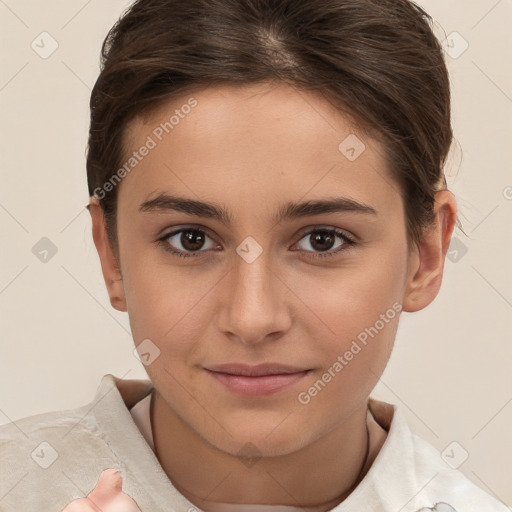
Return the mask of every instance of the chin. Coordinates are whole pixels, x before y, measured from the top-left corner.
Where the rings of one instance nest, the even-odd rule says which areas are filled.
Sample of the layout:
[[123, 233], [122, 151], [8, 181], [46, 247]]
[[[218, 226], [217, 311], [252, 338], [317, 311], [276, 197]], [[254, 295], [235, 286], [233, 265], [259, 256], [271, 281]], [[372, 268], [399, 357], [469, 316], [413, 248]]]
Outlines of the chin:
[[221, 429], [221, 438], [212, 439], [211, 435], [204, 437], [216, 448], [231, 455], [251, 459], [266, 457], [283, 456], [298, 451], [307, 444], [307, 436], [291, 423], [284, 425], [283, 418], [287, 416], [282, 414], [278, 421], [260, 422], [256, 425], [248, 425], [247, 422], [240, 423], [232, 422], [223, 424], [230, 435]]
[[271, 440], [264, 437], [259, 438], [244, 438], [232, 440], [226, 445], [222, 445], [216, 446], [216, 448], [238, 458], [249, 467], [263, 457], [274, 457], [285, 456], [300, 450], [303, 446], [299, 443], [297, 439], [284, 438], [278, 438]]

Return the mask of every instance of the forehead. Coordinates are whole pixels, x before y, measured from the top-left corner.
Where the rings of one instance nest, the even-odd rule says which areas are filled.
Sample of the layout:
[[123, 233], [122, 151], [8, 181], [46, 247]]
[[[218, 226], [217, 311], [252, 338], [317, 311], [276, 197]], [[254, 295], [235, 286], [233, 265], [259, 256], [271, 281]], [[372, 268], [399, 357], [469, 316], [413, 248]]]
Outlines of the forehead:
[[[136, 143], [141, 134], [155, 130], [162, 123], [170, 122], [174, 139], [181, 141], [193, 134], [208, 134], [208, 139], [204, 140], [203, 144], [210, 142], [216, 145], [228, 135], [231, 140], [235, 135], [237, 144], [241, 143], [241, 136], [249, 134], [254, 138], [254, 146], [261, 140], [268, 144], [271, 139], [279, 143], [284, 135], [289, 142], [306, 140], [311, 143], [322, 140], [326, 131], [336, 133], [340, 136], [347, 133], [357, 133], [361, 138], [365, 138], [360, 127], [343, 112], [336, 108], [320, 94], [283, 83], [271, 83], [266, 82], [258, 84], [232, 85], [220, 85], [187, 93], [162, 104], [137, 118], [127, 126], [126, 141]], [[188, 107], [193, 101], [194, 107]]]
[[367, 135], [344, 113], [337, 109], [319, 94], [286, 85], [264, 83], [245, 86], [229, 85], [212, 87], [181, 96], [161, 105], [149, 115], [138, 117], [128, 126], [125, 137], [125, 161], [145, 146], [149, 147], [121, 183], [120, 204], [123, 196], [140, 203], [152, 192], [164, 190], [205, 198], [234, 201], [233, 192], [245, 197], [261, 193], [268, 201], [288, 195], [290, 200], [308, 194], [313, 200], [315, 195], [323, 196], [334, 188], [367, 202], [371, 197], [397, 192], [397, 187], [391, 178], [381, 143]]

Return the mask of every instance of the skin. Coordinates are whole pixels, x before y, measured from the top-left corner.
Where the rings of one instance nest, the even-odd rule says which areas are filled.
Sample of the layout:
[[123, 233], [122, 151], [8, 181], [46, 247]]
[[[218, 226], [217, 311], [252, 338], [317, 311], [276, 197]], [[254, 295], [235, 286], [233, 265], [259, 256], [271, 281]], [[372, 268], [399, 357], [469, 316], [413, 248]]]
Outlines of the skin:
[[64, 512], [140, 512], [140, 510], [135, 502], [128, 496], [122, 492], [122, 477], [113, 467], [102, 472], [96, 486], [86, 498], [75, 500], [65, 507]]
[[[102, 212], [95, 198], [91, 198], [93, 233], [112, 307], [128, 313], [136, 346], [149, 337], [161, 353], [146, 369], [156, 389], [151, 412], [156, 451], [162, 467], [178, 490], [199, 508], [207, 509], [208, 501], [291, 505], [326, 510], [340, 502], [357, 483], [366, 454], [367, 442], [365, 423], [368, 397], [385, 368], [393, 346], [398, 320], [398, 314], [307, 404], [299, 403], [298, 394], [308, 390], [349, 348], [359, 333], [371, 326], [397, 302], [405, 312], [418, 311], [430, 304], [440, 290], [445, 256], [455, 222], [456, 202], [449, 190], [436, 193], [435, 219], [418, 246], [408, 249], [402, 196], [385, 160], [383, 147], [320, 96], [281, 84], [259, 84], [245, 87], [218, 86], [192, 94], [199, 104], [124, 178], [118, 187], [118, 257], [108, 243]], [[204, 371], [204, 366], [231, 362], [276, 362], [311, 370], [303, 379], [271, 396], [251, 398], [235, 396]], [[222, 206], [231, 214], [232, 224], [180, 212], [138, 212], [139, 205], [162, 192]], [[342, 197], [373, 207], [378, 213], [334, 212], [275, 222], [272, 217], [284, 203]], [[186, 95], [129, 124], [126, 136], [127, 155], [143, 145], [152, 130], [190, 99]], [[190, 225], [203, 229], [207, 236], [202, 251], [187, 259], [173, 255], [156, 242], [159, 237]], [[332, 257], [322, 257], [309, 232], [322, 227], [336, 228], [358, 239], [352, 247], [336, 236], [329, 252], [348, 247]], [[356, 134], [367, 148], [355, 161], [349, 161], [337, 148], [349, 134]], [[264, 250], [251, 264], [237, 254], [236, 247], [250, 235]], [[237, 454], [248, 442], [260, 458], [252, 465], [243, 464]], [[163, 242], [185, 252], [178, 235]]]

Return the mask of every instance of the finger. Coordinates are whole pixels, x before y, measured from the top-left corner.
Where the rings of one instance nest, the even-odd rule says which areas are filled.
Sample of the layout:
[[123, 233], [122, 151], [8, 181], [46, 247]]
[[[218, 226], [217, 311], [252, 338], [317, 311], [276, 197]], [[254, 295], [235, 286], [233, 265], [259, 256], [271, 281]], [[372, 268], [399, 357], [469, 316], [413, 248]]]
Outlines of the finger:
[[85, 498], [81, 498], [73, 501], [68, 505], [66, 507], [62, 512], [103, 512], [93, 504], [89, 499]]
[[107, 505], [111, 501], [119, 494], [122, 492], [122, 476], [114, 469], [110, 468], [102, 472], [95, 488], [88, 496], [88, 497], [96, 506], [100, 508]]

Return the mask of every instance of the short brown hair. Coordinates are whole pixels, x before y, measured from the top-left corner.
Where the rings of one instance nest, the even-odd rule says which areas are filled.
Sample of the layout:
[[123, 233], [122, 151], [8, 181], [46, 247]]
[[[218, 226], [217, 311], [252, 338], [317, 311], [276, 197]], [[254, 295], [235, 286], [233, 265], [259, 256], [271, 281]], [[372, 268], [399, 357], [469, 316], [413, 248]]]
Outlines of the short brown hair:
[[[129, 121], [180, 95], [218, 84], [248, 84], [269, 81], [278, 81], [319, 93], [357, 122], [362, 129], [380, 136], [386, 150], [386, 158], [403, 195], [409, 244], [420, 242], [423, 229], [431, 224], [435, 192], [446, 185], [443, 168], [452, 140], [449, 78], [441, 45], [433, 33], [431, 17], [412, 1], [404, 0], [136, 0], [111, 29], [103, 42], [100, 74], [92, 91], [90, 103], [91, 117], [87, 157], [87, 171], [89, 195], [106, 183], [123, 163], [123, 135]], [[116, 213], [117, 187], [99, 199], [104, 213], [110, 243], [117, 253]]]

